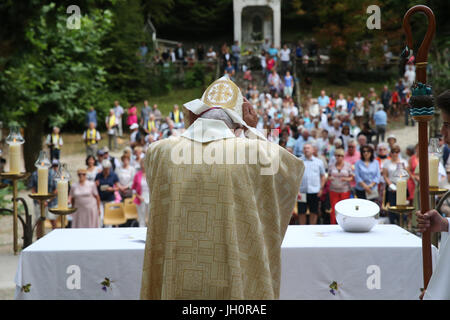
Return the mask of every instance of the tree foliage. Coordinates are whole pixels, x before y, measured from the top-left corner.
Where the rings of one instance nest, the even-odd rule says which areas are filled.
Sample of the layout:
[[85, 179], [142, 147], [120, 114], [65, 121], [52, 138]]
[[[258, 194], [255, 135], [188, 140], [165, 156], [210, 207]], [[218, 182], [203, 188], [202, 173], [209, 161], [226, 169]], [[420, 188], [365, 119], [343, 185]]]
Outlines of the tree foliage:
[[[42, 7], [39, 18], [30, 22], [26, 32], [26, 38], [29, 48], [24, 54], [8, 62], [5, 66], [5, 70], [0, 76], [0, 96], [4, 97], [0, 102], [0, 116], [12, 122], [16, 122], [25, 127], [25, 134], [31, 141], [27, 144], [31, 149], [28, 155], [32, 159], [36, 157], [41, 145], [41, 138], [44, 132], [46, 124], [61, 126], [67, 122], [73, 120], [83, 123], [86, 111], [91, 105], [99, 108], [98, 104], [107, 93], [107, 87], [105, 79], [105, 71], [101, 64], [101, 59], [109, 49], [101, 46], [101, 39], [111, 27], [112, 14], [109, 10], [101, 11], [96, 9], [91, 16], [85, 15], [81, 16], [81, 29], [68, 29], [66, 23], [67, 15], [64, 8], [56, 8], [56, 4], [52, 3]], [[30, 161], [26, 161], [27, 170], [30, 165]], [[31, 136], [27, 135], [30, 131], [34, 132]]]

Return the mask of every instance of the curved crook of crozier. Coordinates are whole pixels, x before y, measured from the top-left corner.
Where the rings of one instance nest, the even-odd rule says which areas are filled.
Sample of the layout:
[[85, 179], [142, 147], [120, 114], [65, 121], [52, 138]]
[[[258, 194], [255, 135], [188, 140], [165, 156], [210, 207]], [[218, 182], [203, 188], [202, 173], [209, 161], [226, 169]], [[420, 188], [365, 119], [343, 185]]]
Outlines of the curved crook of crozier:
[[420, 46], [416, 57], [417, 77], [417, 81], [424, 83], [426, 83], [426, 66], [428, 57], [428, 53], [430, 48], [432, 39], [435, 33], [436, 25], [435, 17], [433, 11], [428, 7], [424, 5], [418, 5], [409, 9], [405, 15], [403, 21], [403, 28], [405, 32], [407, 45], [409, 49], [413, 49], [413, 42], [410, 21], [411, 16], [415, 13], [418, 12], [424, 13], [428, 19], [428, 25], [427, 32]]

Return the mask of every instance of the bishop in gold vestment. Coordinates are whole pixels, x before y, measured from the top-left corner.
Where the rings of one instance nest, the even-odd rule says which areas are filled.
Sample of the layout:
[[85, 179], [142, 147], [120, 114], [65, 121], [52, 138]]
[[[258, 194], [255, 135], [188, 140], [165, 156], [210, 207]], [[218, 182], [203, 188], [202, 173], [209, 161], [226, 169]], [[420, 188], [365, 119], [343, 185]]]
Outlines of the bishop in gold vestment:
[[[278, 299], [280, 290], [281, 246], [297, 197], [304, 169], [303, 162], [281, 147], [262, 138], [253, 139], [243, 136], [236, 136], [223, 121], [199, 117], [182, 136], [168, 138], [151, 144], [146, 155], [146, 174], [151, 194], [150, 217], [147, 234], [141, 291], [141, 299]], [[208, 109], [202, 100], [194, 107], [187, 105], [190, 111], [197, 115], [201, 114], [197, 107]], [[257, 150], [258, 161], [254, 161], [252, 151]], [[243, 124], [249, 134], [255, 130]], [[241, 94], [233, 89], [229, 94]], [[230, 87], [235, 86], [230, 80], [218, 79], [230, 82]], [[233, 113], [233, 122], [237, 119]], [[208, 104], [209, 108], [218, 109]]]

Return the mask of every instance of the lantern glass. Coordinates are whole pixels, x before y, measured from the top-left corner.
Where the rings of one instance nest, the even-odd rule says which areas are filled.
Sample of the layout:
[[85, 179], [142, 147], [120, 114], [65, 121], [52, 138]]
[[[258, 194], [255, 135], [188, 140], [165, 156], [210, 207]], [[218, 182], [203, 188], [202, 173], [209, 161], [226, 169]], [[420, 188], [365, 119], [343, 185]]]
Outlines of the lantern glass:
[[35, 165], [38, 169], [40, 167], [42, 168], [47, 167], [45, 168], [50, 168], [51, 166], [51, 164], [46, 151], [40, 151], [39, 157], [38, 158], [35, 163]]
[[397, 167], [393, 174], [393, 177], [397, 182], [403, 180], [407, 180], [409, 179], [409, 175], [406, 169], [405, 168], [404, 163], [399, 163], [398, 162]]
[[61, 181], [66, 180], [64, 181], [69, 181], [71, 180], [71, 176], [67, 168], [67, 164], [63, 163], [65, 164], [60, 164], [54, 178], [57, 181]]
[[430, 155], [433, 155], [437, 157], [441, 157], [443, 152], [443, 149], [441, 145], [440, 146], [439, 138], [431, 138], [428, 147], [428, 151]]
[[7, 138], [6, 137], [6, 142], [8, 145], [15, 144], [23, 144], [25, 141], [23, 137], [21, 136], [19, 128], [16, 126], [14, 126], [10, 128], [10, 132]]

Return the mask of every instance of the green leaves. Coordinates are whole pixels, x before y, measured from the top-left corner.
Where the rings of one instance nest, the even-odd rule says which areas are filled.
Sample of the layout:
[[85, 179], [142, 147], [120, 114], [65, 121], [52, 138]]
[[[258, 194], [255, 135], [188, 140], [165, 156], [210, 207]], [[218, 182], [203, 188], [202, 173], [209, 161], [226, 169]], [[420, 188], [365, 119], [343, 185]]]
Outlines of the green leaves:
[[[104, 70], [101, 64], [101, 57], [109, 50], [100, 42], [112, 26], [111, 12], [96, 10], [96, 14], [89, 16], [82, 16], [81, 28], [77, 30], [71, 30], [66, 27], [67, 14], [62, 6], [57, 8], [53, 3], [42, 7], [40, 17], [29, 24], [26, 34], [26, 38], [29, 43], [29, 47], [23, 55], [10, 61], [5, 70], [0, 75], [0, 95], [5, 97], [0, 103], [0, 116], [9, 119], [18, 121], [23, 124], [31, 116], [39, 112], [51, 113], [50, 121], [61, 126], [68, 121], [72, 120], [87, 108], [86, 103], [92, 101], [92, 97], [103, 95], [107, 90]], [[6, 107], [14, 104], [14, 110]]]

